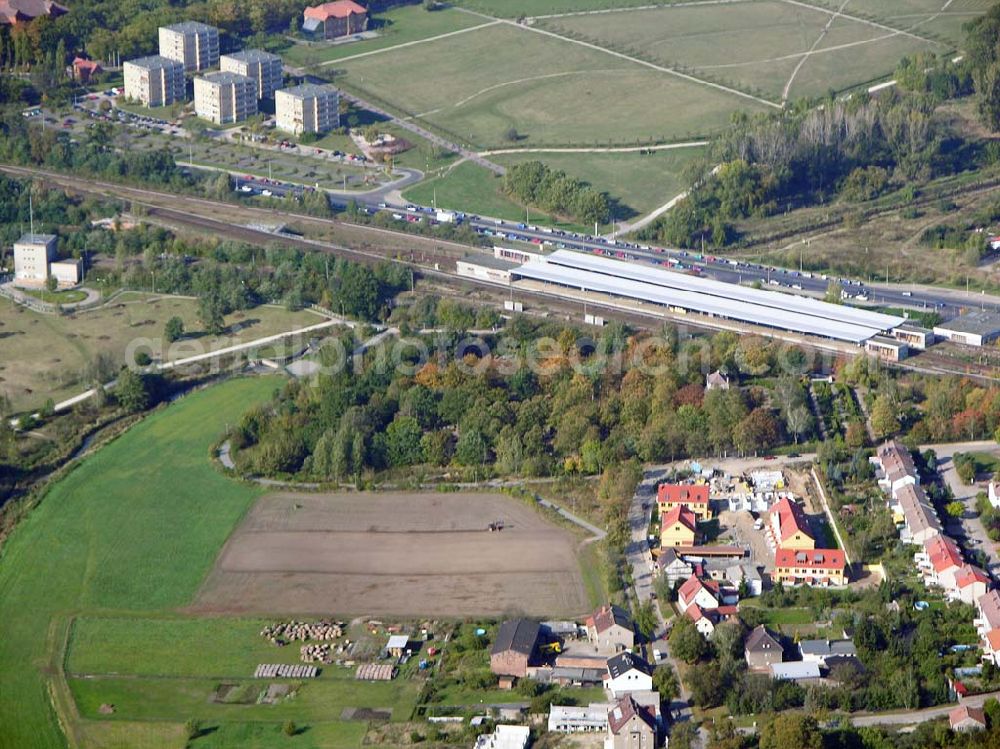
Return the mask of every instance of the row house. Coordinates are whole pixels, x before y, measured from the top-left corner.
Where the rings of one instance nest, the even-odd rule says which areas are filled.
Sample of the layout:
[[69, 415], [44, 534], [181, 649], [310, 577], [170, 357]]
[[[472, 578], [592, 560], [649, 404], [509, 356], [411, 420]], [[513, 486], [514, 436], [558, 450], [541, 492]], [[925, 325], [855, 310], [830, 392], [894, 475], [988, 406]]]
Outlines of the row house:
[[922, 488], [916, 484], [905, 484], [895, 494], [891, 509], [902, 518], [903, 527], [901, 535], [901, 539], [905, 542], [921, 546], [927, 541], [943, 532], [943, 528], [933, 507]]
[[878, 485], [887, 493], [892, 495], [905, 485], [920, 484], [919, 476], [909, 451], [904, 445], [897, 440], [891, 440], [876, 448], [876, 455], [869, 459], [875, 468]]
[[824, 587], [845, 585], [847, 581], [846, 556], [842, 550], [834, 549], [791, 549], [781, 548], [776, 553], [773, 580], [789, 586], [807, 585]]

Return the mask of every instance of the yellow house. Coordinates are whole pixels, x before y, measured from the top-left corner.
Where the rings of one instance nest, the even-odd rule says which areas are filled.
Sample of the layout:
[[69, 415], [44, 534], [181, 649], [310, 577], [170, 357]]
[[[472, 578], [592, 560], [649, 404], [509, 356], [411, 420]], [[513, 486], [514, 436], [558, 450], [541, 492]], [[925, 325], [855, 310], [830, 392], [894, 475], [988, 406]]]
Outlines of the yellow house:
[[800, 550], [811, 550], [815, 548], [815, 540], [809, 531], [808, 521], [797, 503], [785, 497], [773, 506], [771, 510], [772, 531], [778, 547], [783, 549]]
[[698, 521], [706, 521], [712, 519], [713, 515], [710, 502], [709, 491], [709, 486], [705, 484], [662, 484], [658, 487], [657, 496], [657, 503], [661, 517], [665, 516], [676, 507], [686, 507], [695, 515]]
[[696, 515], [689, 509], [680, 505], [673, 509], [661, 519], [661, 548], [684, 546], [694, 546], [696, 538]]

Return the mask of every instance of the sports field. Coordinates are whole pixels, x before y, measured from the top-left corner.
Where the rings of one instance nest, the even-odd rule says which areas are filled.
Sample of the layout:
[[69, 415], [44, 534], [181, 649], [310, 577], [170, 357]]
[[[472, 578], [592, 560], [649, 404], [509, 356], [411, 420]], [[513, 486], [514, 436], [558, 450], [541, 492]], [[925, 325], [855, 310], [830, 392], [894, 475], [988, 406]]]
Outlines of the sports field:
[[564, 35], [579, 36], [598, 44], [685, 71], [778, 101], [787, 94], [787, 98], [821, 95], [832, 89], [842, 89], [892, 72], [902, 57], [922, 50], [946, 52], [946, 46], [892, 32], [863, 21], [838, 18], [826, 28], [832, 17], [828, 11], [775, 0], [718, 5], [690, 5], [634, 10], [605, 14], [563, 16], [540, 21], [541, 26]]
[[[505, 23], [498, 24], [424, 44], [395, 49], [378, 55], [345, 61], [324, 70], [343, 74], [335, 80], [369, 96], [388, 103], [399, 112], [423, 120], [455, 141], [479, 147], [637, 144], [684, 139], [723, 128], [735, 108], [762, 109], [762, 104], [657, 70], [606, 52]], [[508, 133], [515, 130], [519, 141], [512, 145]]]
[[319, 323], [324, 319], [308, 311], [290, 312], [279, 306], [264, 306], [227, 316], [225, 333], [220, 336], [205, 335], [197, 316], [197, 301], [189, 298], [157, 296], [135, 292], [127, 292], [118, 296], [108, 305], [67, 316], [46, 315], [30, 311], [6, 301], [0, 307], [0, 390], [9, 396], [15, 410], [38, 408], [50, 397], [58, 401], [91, 385], [79, 379], [80, 372], [101, 353], [107, 353], [119, 364], [125, 364], [129, 344], [146, 339], [158, 348], [166, 321], [175, 315], [180, 317], [191, 337], [171, 347], [163, 342], [166, 355], [173, 349], [175, 359]]
[[[512, 612], [569, 617], [583, 614], [588, 606], [572, 534], [549, 523], [532, 508], [502, 495], [409, 493], [297, 494], [284, 493], [261, 498], [227, 543], [190, 611], [201, 614], [256, 614], [278, 612], [300, 615], [359, 614], [407, 616], [498, 616]], [[486, 526], [502, 518], [505, 530], [492, 533]]]

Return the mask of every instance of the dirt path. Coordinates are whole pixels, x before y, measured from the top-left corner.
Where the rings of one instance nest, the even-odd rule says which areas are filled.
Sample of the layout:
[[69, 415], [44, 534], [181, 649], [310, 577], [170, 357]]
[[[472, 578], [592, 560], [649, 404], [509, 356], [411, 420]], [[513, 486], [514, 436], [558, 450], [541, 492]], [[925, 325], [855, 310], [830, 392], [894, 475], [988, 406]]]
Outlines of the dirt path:
[[488, 150], [479, 152], [481, 156], [489, 156], [509, 154], [532, 153], [629, 153], [653, 151], [661, 151], [708, 146], [709, 141], [700, 140], [675, 143], [641, 146], [615, 147], [596, 147], [540, 148], [513, 148]]
[[320, 63], [320, 67], [335, 65], [349, 61], [363, 58], [379, 54], [386, 53], [409, 47], [439, 40], [482, 29], [500, 23], [499, 19], [475, 26], [457, 30], [422, 39], [415, 40], [379, 49], [361, 53]]

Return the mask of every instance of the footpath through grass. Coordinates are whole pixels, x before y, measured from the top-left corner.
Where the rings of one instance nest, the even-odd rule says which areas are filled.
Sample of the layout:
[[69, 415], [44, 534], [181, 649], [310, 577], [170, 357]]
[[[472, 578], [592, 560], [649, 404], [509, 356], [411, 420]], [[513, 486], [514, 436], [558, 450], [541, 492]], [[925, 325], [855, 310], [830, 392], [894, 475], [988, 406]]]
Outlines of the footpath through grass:
[[227, 479], [210, 466], [208, 448], [229, 422], [233, 423], [250, 404], [266, 399], [278, 383], [272, 378], [234, 380], [193, 394], [147, 419], [87, 460], [56, 485], [11, 537], [0, 558], [0, 620], [4, 625], [0, 644], [0, 747], [63, 747], [65, 743], [49, 700], [53, 649], [61, 645], [60, 637], [51, 637], [64, 618], [80, 612], [107, 609], [141, 612], [165, 612], [190, 601], [230, 532], [260, 491]]

